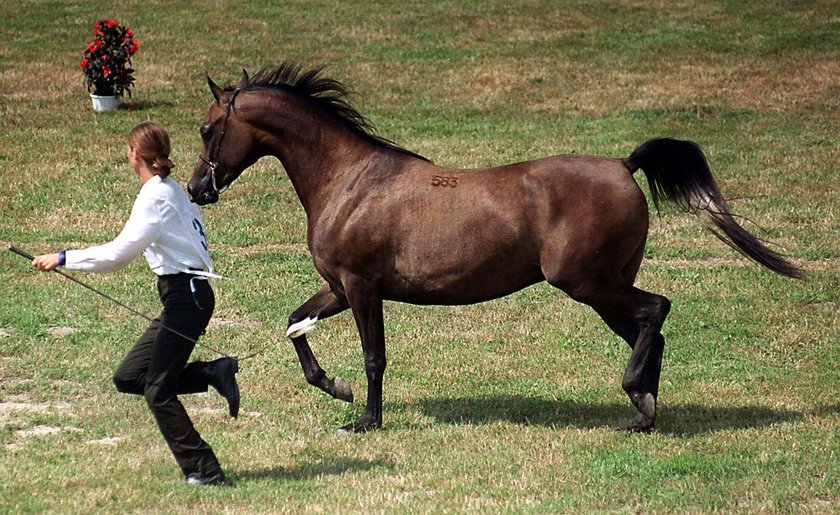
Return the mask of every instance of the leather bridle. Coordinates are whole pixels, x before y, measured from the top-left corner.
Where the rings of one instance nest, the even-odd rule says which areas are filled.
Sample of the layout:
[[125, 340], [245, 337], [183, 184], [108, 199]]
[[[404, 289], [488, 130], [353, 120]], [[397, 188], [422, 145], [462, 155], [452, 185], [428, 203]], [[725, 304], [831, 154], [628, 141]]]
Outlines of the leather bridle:
[[223, 190], [230, 185], [223, 185], [221, 188], [217, 187], [216, 176], [216, 170], [219, 164], [219, 155], [221, 150], [221, 146], [226, 132], [231, 111], [235, 111], [234, 101], [242, 89], [236, 88], [231, 94], [226, 103], [227, 109], [221, 132], [215, 147], [211, 147], [209, 158], [200, 153], [198, 157], [201, 161], [207, 165], [210, 174], [212, 190], [208, 190], [202, 193], [201, 197], [193, 200], [194, 203], [198, 200], [208, 200], [213, 198], [212, 202], [216, 201]]

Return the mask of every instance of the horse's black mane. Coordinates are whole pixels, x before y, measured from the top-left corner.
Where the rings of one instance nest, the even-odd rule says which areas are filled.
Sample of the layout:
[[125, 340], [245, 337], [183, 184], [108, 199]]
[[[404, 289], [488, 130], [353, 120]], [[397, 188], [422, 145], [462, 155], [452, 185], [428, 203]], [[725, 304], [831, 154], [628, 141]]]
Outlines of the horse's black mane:
[[[261, 68], [247, 83], [242, 89], [249, 90], [263, 88], [289, 91], [305, 99], [314, 106], [344, 122], [349, 129], [366, 139], [392, 150], [426, 160], [426, 158], [408, 150], [387, 139], [376, 134], [375, 126], [349, 103], [350, 92], [342, 82], [321, 75], [324, 65], [306, 70], [299, 64], [287, 61], [273, 69], [266, 67]], [[227, 87], [226, 91], [233, 91], [233, 87]]]

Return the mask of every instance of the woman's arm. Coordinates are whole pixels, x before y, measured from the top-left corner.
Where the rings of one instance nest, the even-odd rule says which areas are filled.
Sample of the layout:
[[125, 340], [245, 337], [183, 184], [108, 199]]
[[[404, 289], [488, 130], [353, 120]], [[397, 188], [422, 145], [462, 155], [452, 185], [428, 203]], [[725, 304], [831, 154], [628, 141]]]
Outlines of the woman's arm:
[[[67, 269], [94, 272], [109, 272], [122, 268], [139, 255], [153, 242], [158, 238], [161, 225], [159, 210], [155, 199], [140, 195], [135, 203], [128, 221], [119, 235], [112, 242], [79, 250], [66, 250], [66, 265]], [[41, 262], [45, 267], [53, 264], [52, 255], [36, 257], [44, 258]], [[36, 267], [39, 265], [33, 262]]]

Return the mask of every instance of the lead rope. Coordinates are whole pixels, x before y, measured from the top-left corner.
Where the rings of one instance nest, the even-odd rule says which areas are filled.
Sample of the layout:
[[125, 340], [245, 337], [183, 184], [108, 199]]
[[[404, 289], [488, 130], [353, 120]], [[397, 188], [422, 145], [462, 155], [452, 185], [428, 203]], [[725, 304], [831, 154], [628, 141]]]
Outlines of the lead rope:
[[[152, 318], [125, 304], [97, 289], [76, 278], [57, 269], [52, 271], [73, 282], [78, 284], [117, 305], [161, 328], [171, 332], [193, 343], [198, 346], [208, 350], [224, 357], [239, 361], [243, 361], [252, 358], [268, 349], [268, 343], [262, 349], [243, 358], [239, 358], [228, 354], [209, 345], [198, 342], [197, 340], [167, 326], [158, 320]], [[35, 257], [12, 245], [8, 246], [10, 251], [32, 261]], [[191, 279], [191, 289], [194, 293], [193, 285]]]

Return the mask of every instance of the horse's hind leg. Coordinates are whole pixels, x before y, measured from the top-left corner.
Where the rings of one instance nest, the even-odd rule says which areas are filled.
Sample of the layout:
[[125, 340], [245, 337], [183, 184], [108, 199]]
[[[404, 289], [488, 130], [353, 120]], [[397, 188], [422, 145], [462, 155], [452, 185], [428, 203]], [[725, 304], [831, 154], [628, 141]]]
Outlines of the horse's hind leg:
[[665, 297], [647, 292], [634, 287], [616, 286], [608, 288], [600, 287], [584, 289], [582, 294], [574, 295], [576, 299], [593, 307], [610, 328], [625, 340], [633, 350], [622, 380], [623, 388], [638, 411], [637, 416], [625, 429], [635, 432], [646, 432], [653, 428], [655, 424], [661, 364], [664, 347], [664, 338], [660, 332], [665, 319], [670, 310], [670, 302]]
[[339, 377], [332, 379], [328, 378], [325, 372], [320, 366], [309, 346], [305, 334], [313, 329], [316, 321], [323, 319], [341, 312], [349, 307], [345, 299], [337, 297], [326, 284], [321, 290], [290, 315], [288, 323], [287, 335], [291, 338], [308, 383], [321, 389], [333, 397], [349, 402], [353, 401], [352, 389], [347, 381]]
[[634, 344], [630, 344], [633, 350], [622, 380], [622, 386], [639, 412], [627, 429], [631, 431], [648, 431], [654, 427], [662, 360], [665, 342], [661, 330], [664, 321], [670, 310], [670, 301], [664, 297], [633, 288], [638, 294], [638, 303], [633, 310], [635, 319], [639, 326], [639, 333]]

